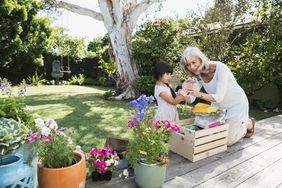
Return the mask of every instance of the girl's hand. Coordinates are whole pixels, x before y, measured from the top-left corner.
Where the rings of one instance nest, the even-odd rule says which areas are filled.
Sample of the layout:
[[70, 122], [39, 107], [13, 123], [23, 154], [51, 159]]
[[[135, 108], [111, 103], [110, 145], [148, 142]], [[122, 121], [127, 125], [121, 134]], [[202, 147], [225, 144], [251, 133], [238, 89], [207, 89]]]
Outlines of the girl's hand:
[[202, 97], [202, 92], [198, 91], [193, 88], [188, 90], [189, 94], [195, 97], [200, 98]]
[[180, 95], [184, 96], [186, 99], [187, 95], [187, 92], [182, 89], [181, 89], [178, 91]]

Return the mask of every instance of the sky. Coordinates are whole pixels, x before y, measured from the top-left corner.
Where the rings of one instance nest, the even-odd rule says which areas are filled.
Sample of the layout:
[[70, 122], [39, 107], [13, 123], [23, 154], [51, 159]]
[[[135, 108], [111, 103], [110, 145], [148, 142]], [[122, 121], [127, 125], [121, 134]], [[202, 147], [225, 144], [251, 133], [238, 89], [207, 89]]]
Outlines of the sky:
[[[102, 21], [98, 21], [88, 16], [84, 16], [61, 9], [61, 15], [57, 15], [55, 19], [54, 17], [52, 26], [58, 26], [63, 27], [67, 29], [67, 33], [73, 37], [84, 37], [87, 42], [99, 36], [104, 36], [107, 32]], [[208, 7], [212, 4], [212, 0], [166, 0], [163, 5], [163, 7], [160, 12], [155, 12], [156, 6], [151, 7], [149, 10], [139, 17], [137, 24], [138, 26], [147, 20], [153, 20], [157, 18], [166, 17], [171, 17], [173, 18], [186, 16], [187, 12], [192, 10], [198, 12], [202, 12]], [[79, 5], [87, 7], [96, 11], [100, 12], [98, 4], [98, 0], [63, 0], [72, 3]]]

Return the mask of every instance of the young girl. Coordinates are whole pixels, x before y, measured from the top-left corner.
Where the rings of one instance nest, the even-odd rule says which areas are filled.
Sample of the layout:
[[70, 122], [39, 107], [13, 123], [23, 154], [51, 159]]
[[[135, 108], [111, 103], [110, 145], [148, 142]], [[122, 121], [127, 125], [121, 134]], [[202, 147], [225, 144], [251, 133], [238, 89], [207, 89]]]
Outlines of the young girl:
[[169, 85], [169, 81], [171, 80], [171, 76], [173, 72], [173, 70], [172, 66], [165, 62], [160, 62], [156, 64], [154, 68], [153, 75], [156, 81], [156, 84], [154, 90], [154, 95], [157, 101], [158, 105], [158, 109], [155, 117], [157, 121], [158, 120], [165, 120], [174, 121], [179, 120], [179, 118], [177, 110], [176, 105], [185, 100], [185, 97], [181, 95], [176, 95]]

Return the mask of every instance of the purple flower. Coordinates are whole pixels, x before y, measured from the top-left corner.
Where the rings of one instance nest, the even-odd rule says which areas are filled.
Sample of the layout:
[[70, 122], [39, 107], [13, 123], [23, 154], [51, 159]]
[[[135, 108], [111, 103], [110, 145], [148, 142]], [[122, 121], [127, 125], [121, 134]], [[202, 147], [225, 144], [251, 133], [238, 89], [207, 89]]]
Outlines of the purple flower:
[[40, 139], [41, 137], [41, 133], [40, 132], [37, 132], [30, 134], [27, 139], [29, 139], [27, 140], [31, 143], [35, 141], [36, 139]]
[[48, 142], [46, 143], [51, 142], [53, 141], [51, 140], [53, 140], [51, 136], [42, 136], [41, 139], [43, 142]]

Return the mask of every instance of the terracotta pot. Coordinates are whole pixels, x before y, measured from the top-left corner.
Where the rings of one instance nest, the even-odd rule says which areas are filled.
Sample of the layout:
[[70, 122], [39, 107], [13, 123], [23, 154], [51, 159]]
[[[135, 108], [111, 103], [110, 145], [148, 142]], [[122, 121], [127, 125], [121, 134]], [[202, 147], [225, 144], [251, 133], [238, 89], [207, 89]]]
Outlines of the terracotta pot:
[[42, 188], [83, 188], [85, 187], [86, 175], [86, 167], [85, 156], [82, 154], [78, 152], [74, 152], [74, 155], [80, 159], [80, 161], [73, 165], [68, 167], [60, 168], [47, 168], [43, 167], [40, 160], [39, 159], [38, 168], [38, 173], [39, 187]]

